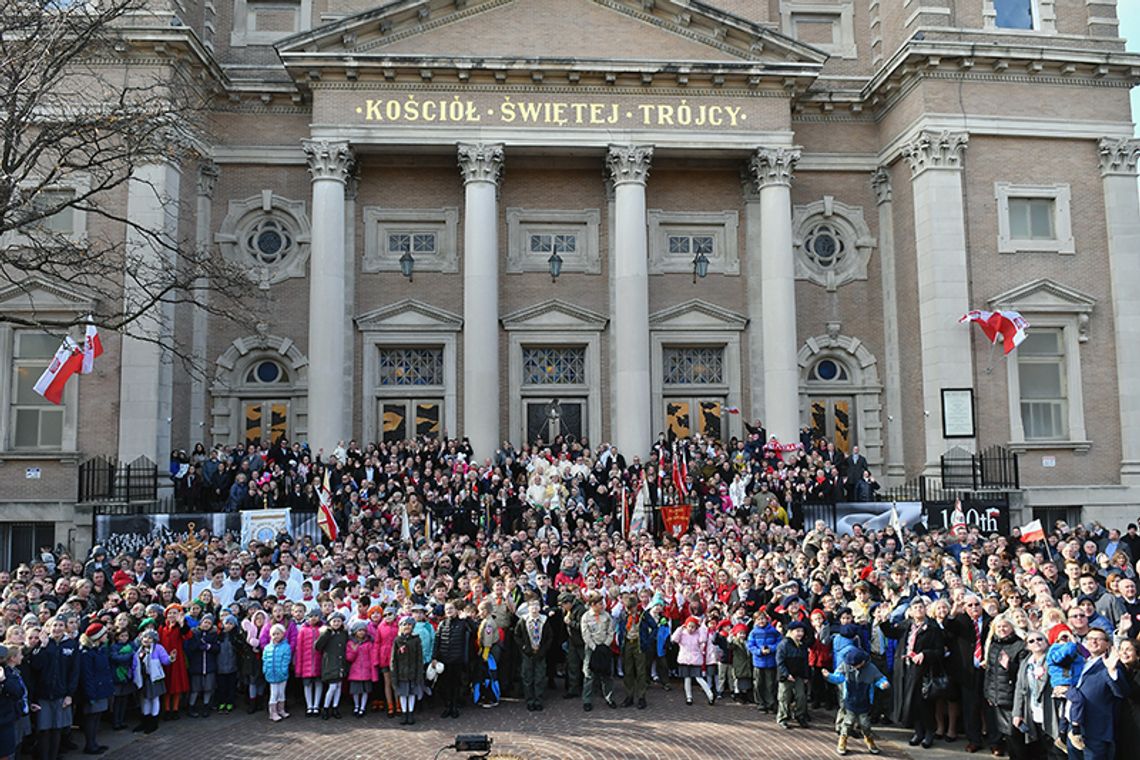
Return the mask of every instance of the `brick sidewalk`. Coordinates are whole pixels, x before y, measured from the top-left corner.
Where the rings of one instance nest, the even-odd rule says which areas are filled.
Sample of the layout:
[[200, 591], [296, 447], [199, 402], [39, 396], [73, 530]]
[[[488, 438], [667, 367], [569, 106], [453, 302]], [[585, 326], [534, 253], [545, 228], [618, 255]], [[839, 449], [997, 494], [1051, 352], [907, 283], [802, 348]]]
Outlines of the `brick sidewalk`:
[[[598, 701], [592, 713], [584, 713], [578, 700], [565, 701], [556, 696], [542, 713], [529, 713], [521, 702], [506, 702], [494, 709], [467, 708], [458, 719], [440, 719], [438, 709], [418, 711], [415, 727], [398, 726], [398, 719], [370, 713], [365, 719], [353, 718], [350, 705], [341, 721], [305, 718], [294, 706], [293, 718], [274, 725], [263, 715], [233, 714], [161, 724], [160, 731], [150, 736], [106, 735], [115, 740], [107, 757], [125, 760], [151, 760], [155, 757], [192, 751], [225, 758], [292, 760], [350, 759], [355, 760], [430, 760], [440, 748], [453, 742], [458, 733], [487, 733], [494, 739], [494, 755], [514, 756], [528, 760], [600, 760], [604, 758], [770, 758], [783, 760], [835, 757], [831, 713], [814, 711], [814, 728], [782, 730], [775, 725], [773, 716], [759, 714], [753, 708], [725, 702], [711, 708], [700, 699], [693, 707], [686, 706], [680, 688], [670, 693], [651, 691], [649, 709], [610, 709]], [[884, 758], [905, 758], [904, 745], [897, 741], [883, 744]], [[861, 742], [851, 741], [852, 757], [869, 757]], [[440, 758], [460, 757], [449, 749]]]

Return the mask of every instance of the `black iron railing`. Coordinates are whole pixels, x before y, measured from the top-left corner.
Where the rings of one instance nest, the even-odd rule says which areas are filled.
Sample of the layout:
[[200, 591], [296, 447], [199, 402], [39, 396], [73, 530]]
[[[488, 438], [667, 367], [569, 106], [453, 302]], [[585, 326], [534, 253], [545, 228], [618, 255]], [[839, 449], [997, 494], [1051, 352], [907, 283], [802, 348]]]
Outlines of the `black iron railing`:
[[974, 454], [962, 448], [954, 448], [941, 457], [941, 476], [943, 487], [951, 489], [976, 491], [987, 490], [1016, 490], [1020, 488], [1018, 455], [999, 445], [994, 445]]
[[109, 457], [97, 456], [80, 463], [78, 470], [77, 502], [81, 503], [96, 502], [130, 503], [145, 502], [157, 502], [158, 488], [158, 470], [156, 464], [143, 455], [129, 463], [122, 463]]

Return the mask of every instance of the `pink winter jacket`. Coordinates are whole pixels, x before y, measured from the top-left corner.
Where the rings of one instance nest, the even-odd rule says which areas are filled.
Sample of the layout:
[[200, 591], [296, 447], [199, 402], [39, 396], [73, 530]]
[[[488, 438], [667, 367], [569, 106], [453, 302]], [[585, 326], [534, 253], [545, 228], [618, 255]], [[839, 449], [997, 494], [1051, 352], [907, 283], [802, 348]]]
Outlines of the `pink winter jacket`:
[[691, 633], [684, 626], [675, 630], [670, 639], [679, 646], [677, 661], [680, 665], [704, 666], [706, 662], [706, 646], [708, 637], [707, 630], [703, 626]]
[[314, 626], [307, 623], [297, 628], [296, 644], [293, 649], [293, 669], [296, 676], [302, 678], [321, 678], [321, 653], [316, 651], [314, 646], [320, 634], [320, 626]]
[[370, 638], [362, 642], [354, 638], [348, 642], [346, 650], [346, 659], [350, 666], [348, 675], [349, 681], [376, 681], [376, 667], [375, 663], [376, 647]]
[[386, 624], [382, 621], [378, 624], [369, 624], [369, 634], [375, 645], [374, 667], [378, 670], [381, 668], [390, 667], [392, 656], [392, 648], [398, 632], [398, 624], [394, 621]]

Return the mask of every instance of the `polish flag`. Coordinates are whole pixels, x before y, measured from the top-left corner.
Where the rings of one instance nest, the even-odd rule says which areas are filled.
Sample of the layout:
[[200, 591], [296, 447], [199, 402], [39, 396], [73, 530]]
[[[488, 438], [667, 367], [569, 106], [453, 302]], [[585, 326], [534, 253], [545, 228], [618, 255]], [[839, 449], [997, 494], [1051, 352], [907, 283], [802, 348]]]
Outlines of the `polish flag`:
[[1027, 336], [1026, 331], [1030, 324], [1019, 313], [1011, 310], [1001, 310], [992, 312], [983, 310], [972, 310], [961, 317], [958, 323], [976, 322], [991, 343], [996, 343], [1000, 335], [1003, 345], [1003, 353], [1008, 354], [1020, 345]]
[[648, 485], [643, 474], [636, 496], [632, 515], [631, 515], [628, 533], [633, 534], [640, 534], [648, 529], [648, 511], [650, 507]]
[[1040, 519], [1035, 519], [1025, 526], [1021, 528], [1020, 542], [1025, 543], [1030, 543], [1038, 541], [1043, 541], [1045, 538], [1045, 533]]
[[68, 379], [81, 370], [83, 359], [83, 354], [78, 344], [71, 337], [66, 337], [49, 365], [34, 386], [34, 391], [55, 405], [62, 404], [62, 396]]
[[672, 481], [677, 493], [678, 503], [681, 503], [687, 492], [686, 490], [684, 476], [680, 464], [680, 456], [675, 446], [673, 451], [672, 474]]
[[332, 498], [330, 488], [330, 472], [326, 469], [324, 480], [318, 492], [319, 506], [317, 521], [320, 528], [330, 542], [336, 542], [338, 534], [338, 527], [332, 509]]
[[90, 374], [93, 369], [94, 359], [103, 354], [104, 349], [96, 327], [89, 315], [88, 320], [83, 347], [82, 374]]

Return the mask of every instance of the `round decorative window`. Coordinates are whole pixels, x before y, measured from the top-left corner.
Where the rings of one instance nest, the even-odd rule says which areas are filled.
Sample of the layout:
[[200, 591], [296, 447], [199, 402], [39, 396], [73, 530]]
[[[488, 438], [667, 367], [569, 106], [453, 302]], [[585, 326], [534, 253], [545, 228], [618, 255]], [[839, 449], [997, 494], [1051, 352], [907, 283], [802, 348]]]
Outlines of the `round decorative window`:
[[264, 360], [253, 365], [246, 374], [246, 382], [260, 384], [270, 384], [288, 382], [288, 377], [281, 365], [274, 361], [270, 360]]
[[245, 251], [257, 264], [269, 266], [278, 264], [288, 258], [295, 248], [295, 235], [288, 225], [277, 217], [264, 217], [249, 227], [243, 238]]
[[814, 379], [826, 382], [846, 381], [848, 378], [847, 370], [843, 365], [831, 359], [821, 359], [813, 368], [812, 374]]
[[840, 264], [846, 255], [847, 247], [843, 238], [832, 224], [822, 223], [812, 228], [804, 240], [803, 250], [809, 258], [821, 268], [833, 268]]

